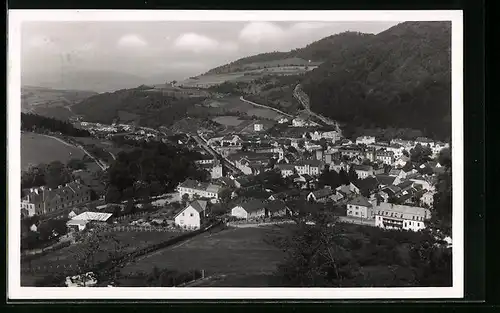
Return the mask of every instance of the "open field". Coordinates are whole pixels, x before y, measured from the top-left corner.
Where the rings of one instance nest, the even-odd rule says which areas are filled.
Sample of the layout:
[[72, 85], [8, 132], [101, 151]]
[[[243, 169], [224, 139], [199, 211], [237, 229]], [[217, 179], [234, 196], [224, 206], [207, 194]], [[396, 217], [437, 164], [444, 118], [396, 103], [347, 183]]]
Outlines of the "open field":
[[281, 230], [275, 226], [256, 228], [232, 228], [215, 233], [204, 233], [178, 245], [161, 251], [126, 266], [122, 270], [123, 275], [140, 271], [150, 271], [155, 265], [159, 268], [169, 268], [181, 271], [188, 271], [194, 269], [204, 269], [207, 276], [227, 275], [236, 276], [241, 280], [248, 276], [268, 275], [274, 271], [277, 263], [283, 260], [284, 256], [283, 252], [264, 241], [272, 233]]
[[232, 96], [228, 97], [217, 100], [220, 104], [219, 107], [227, 110], [234, 111], [243, 112], [251, 116], [253, 115], [258, 117], [270, 119], [279, 119], [282, 115], [272, 110], [264, 108], [259, 108], [247, 102], [240, 100], [239, 97]]
[[38, 134], [23, 132], [21, 135], [21, 168], [26, 169], [31, 164], [36, 165], [42, 163], [49, 163], [58, 160], [65, 163], [72, 158], [82, 158], [85, 153], [78, 148], [70, 145], [67, 145], [53, 138]]
[[[110, 234], [121, 244], [126, 246], [122, 251], [125, 253], [140, 249], [150, 245], [162, 242], [179, 235], [179, 233], [173, 232], [111, 232]], [[40, 257], [29, 262], [25, 262], [20, 266], [23, 268], [39, 268], [37, 267], [45, 268], [51, 266], [76, 266], [77, 261], [75, 255], [83, 246], [80, 244], [75, 244], [65, 248], [61, 249]], [[37, 271], [33, 273], [21, 273], [21, 284], [25, 286], [33, 284], [36, 280], [49, 275], [53, 272], [58, 272], [58, 269], [48, 270]], [[97, 254], [97, 260], [102, 262], [107, 256], [107, 252], [111, 252], [114, 247], [114, 243], [110, 241], [101, 242], [100, 250]]]
[[243, 121], [237, 116], [219, 116], [212, 119], [212, 120], [222, 125], [229, 126], [236, 126], [240, 125]]

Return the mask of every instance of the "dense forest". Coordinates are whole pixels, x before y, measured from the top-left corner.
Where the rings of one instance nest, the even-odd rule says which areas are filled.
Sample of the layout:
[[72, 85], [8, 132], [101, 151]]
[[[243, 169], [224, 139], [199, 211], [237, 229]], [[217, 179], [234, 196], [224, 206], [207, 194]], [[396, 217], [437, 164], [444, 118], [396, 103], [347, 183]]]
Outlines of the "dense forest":
[[173, 191], [179, 183], [189, 177], [193, 179], [206, 181], [208, 173], [200, 169], [195, 165], [194, 161], [200, 157], [198, 153], [157, 142], [142, 142], [140, 146], [129, 152], [122, 152], [117, 155], [117, 159], [110, 167], [107, 172], [107, 181], [106, 202], [113, 203], [131, 199], [147, 199], [151, 196], [159, 195], [163, 193]]
[[120, 116], [137, 121], [140, 126], [155, 127], [170, 125], [176, 121], [186, 117], [186, 113], [189, 108], [195, 104], [204, 101], [200, 98], [178, 97], [174, 95], [167, 95], [161, 92], [144, 90], [144, 86], [133, 89], [124, 89], [111, 93], [105, 93], [90, 97], [77, 104], [72, 107], [73, 111], [78, 114], [84, 116], [86, 121], [110, 124], [114, 121], [120, 120]]
[[29, 113], [21, 113], [21, 128], [23, 131], [44, 132], [59, 132], [65, 135], [77, 137], [87, 137], [91, 135], [88, 131], [74, 127], [71, 123], [52, 118]]
[[395, 26], [375, 36], [367, 38], [363, 45], [348, 46], [340, 53], [306, 75], [303, 86], [310, 98], [312, 110], [353, 126], [359, 126], [369, 128], [382, 127], [411, 128], [420, 130], [427, 136], [443, 140], [449, 140], [451, 131], [451, 22], [406, 22]]
[[356, 32], [345, 32], [326, 37], [310, 44], [305, 47], [285, 52], [276, 52], [263, 53], [239, 59], [231, 63], [210, 70], [207, 74], [214, 74], [230, 72], [236, 68], [240, 68], [246, 64], [270, 62], [284, 60], [293, 60], [290, 65], [307, 65], [309, 60], [315, 62], [323, 62], [342, 53], [345, 47], [351, 47], [362, 43], [367, 38], [375, 36], [371, 34], [364, 34]]

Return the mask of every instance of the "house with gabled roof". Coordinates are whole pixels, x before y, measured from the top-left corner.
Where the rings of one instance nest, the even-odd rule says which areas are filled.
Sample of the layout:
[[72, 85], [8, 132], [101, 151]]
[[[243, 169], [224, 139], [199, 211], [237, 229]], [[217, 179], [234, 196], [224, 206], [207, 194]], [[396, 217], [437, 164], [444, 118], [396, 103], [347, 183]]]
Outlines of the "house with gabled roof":
[[278, 200], [275, 200], [267, 202], [264, 204], [265, 208], [265, 216], [272, 217], [281, 217], [289, 215], [293, 214], [292, 213], [290, 209], [289, 209], [284, 201]]
[[372, 203], [370, 203], [368, 199], [363, 196], [360, 195], [351, 200], [347, 202], [347, 216], [349, 216], [368, 219], [372, 219], [374, 218], [373, 211], [373, 207]]
[[400, 179], [399, 177], [386, 175], [376, 175], [375, 177], [379, 183], [381, 187], [392, 186], [390, 185], [395, 185], [399, 184], [401, 180]]
[[265, 217], [266, 213], [266, 208], [265, 203], [260, 200], [256, 199], [251, 199], [253, 200], [246, 201], [235, 206], [231, 210], [231, 216], [241, 219], [250, 219], [254, 218]]
[[219, 194], [222, 190], [222, 186], [212, 183], [200, 182], [192, 179], [188, 179], [178, 185], [177, 190], [181, 199], [185, 193], [188, 195], [190, 199], [197, 197], [203, 198], [212, 199], [213, 202], [218, 202]]
[[207, 201], [201, 200], [195, 200], [190, 203], [182, 210], [175, 215], [174, 220], [176, 225], [183, 228], [190, 229], [200, 229], [201, 225], [208, 215], [207, 208]]
[[335, 195], [336, 195], [336, 191], [331, 189], [332, 188], [321, 188], [323, 189], [316, 190], [309, 193], [306, 198], [308, 201], [317, 202], [323, 203], [329, 200]]
[[234, 135], [227, 135], [223, 137], [220, 141], [222, 147], [228, 147], [226, 146], [232, 147], [236, 147], [241, 146], [243, 141], [242, 140], [240, 136], [236, 135], [232, 134]]

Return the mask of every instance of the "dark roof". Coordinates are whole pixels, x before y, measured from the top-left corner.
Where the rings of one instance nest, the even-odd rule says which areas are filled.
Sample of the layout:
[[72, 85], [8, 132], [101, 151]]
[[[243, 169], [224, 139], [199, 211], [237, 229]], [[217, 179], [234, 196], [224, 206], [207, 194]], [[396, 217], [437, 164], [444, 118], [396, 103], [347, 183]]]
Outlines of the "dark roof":
[[269, 211], [273, 212], [277, 212], [287, 208], [287, 207], [284, 201], [278, 200], [272, 200], [274, 201], [269, 201], [269, 202], [265, 204], [265, 206]]
[[379, 182], [376, 178], [372, 177], [367, 177], [367, 178], [360, 180], [357, 181], [356, 186], [357, 187], [362, 190], [365, 190], [370, 192], [373, 190], [377, 189], [379, 186]]
[[261, 209], [265, 208], [265, 204], [260, 200], [256, 199], [253, 199], [251, 200], [240, 204], [238, 205], [244, 208], [246, 212], [252, 212], [257, 211]]
[[355, 165], [357, 164], [353, 165], [354, 170], [371, 171], [373, 170], [373, 167], [369, 165]]
[[188, 208], [191, 207], [192, 207], [199, 213], [205, 211], [207, 205], [207, 201], [199, 200], [195, 200], [190, 203], [184, 208], [177, 212], [177, 214], [175, 214], [174, 218], [176, 217]]
[[329, 188], [324, 188], [312, 192], [312, 193], [316, 199], [321, 199], [329, 196], [335, 193], [335, 191]]
[[362, 196], [359, 196], [348, 202], [348, 204], [355, 205], [363, 206], [367, 207], [371, 207], [372, 205], [366, 198]]
[[396, 178], [397, 177], [385, 175], [376, 175], [376, 178], [380, 184], [387, 186], [392, 185], [394, 182]]
[[413, 181], [407, 180], [405, 181], [404, 181], [397, 185], [399, 188], [403, 189], [411, 187], [414, 183]]

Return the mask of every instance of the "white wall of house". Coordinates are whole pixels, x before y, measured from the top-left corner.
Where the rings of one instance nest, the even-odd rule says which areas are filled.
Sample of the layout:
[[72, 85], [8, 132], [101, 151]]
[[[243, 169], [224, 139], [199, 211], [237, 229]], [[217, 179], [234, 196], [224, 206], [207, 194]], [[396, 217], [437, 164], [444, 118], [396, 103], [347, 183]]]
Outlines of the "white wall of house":
[[195, 229], [199, 229], [201, 224], [202, 217], [201, 217], [199, 212], [195, 210], [192, 206], [188, 206], [175, 217], [175, 224], [179, 226], [184, 228]]
[[244, 208], [240, 206], [235, 206], [231, 211], [231, 216], [239, 218], [246, 219], [248, 218], [248, 214]]
[[350, 216], [362, 218], [373, 218], [373, 209], [369, 207], [356, 205], [351, 204], [347, 204], [347, 215]]
[[418, 231], [426, 228], [424, 221], [416, 221], [404, 219], [397, 219], [402, 222], [401, 223], [401, 227], [389, 226], [388, 226], [383, 222], [389, 219], [393, 219], [394, 220], [396, 218], [390, 218], [383, 216], [379, 215], [375, 215], [375, 226], [378, 227], [388, 229], [401, 229], [405, 230]]

